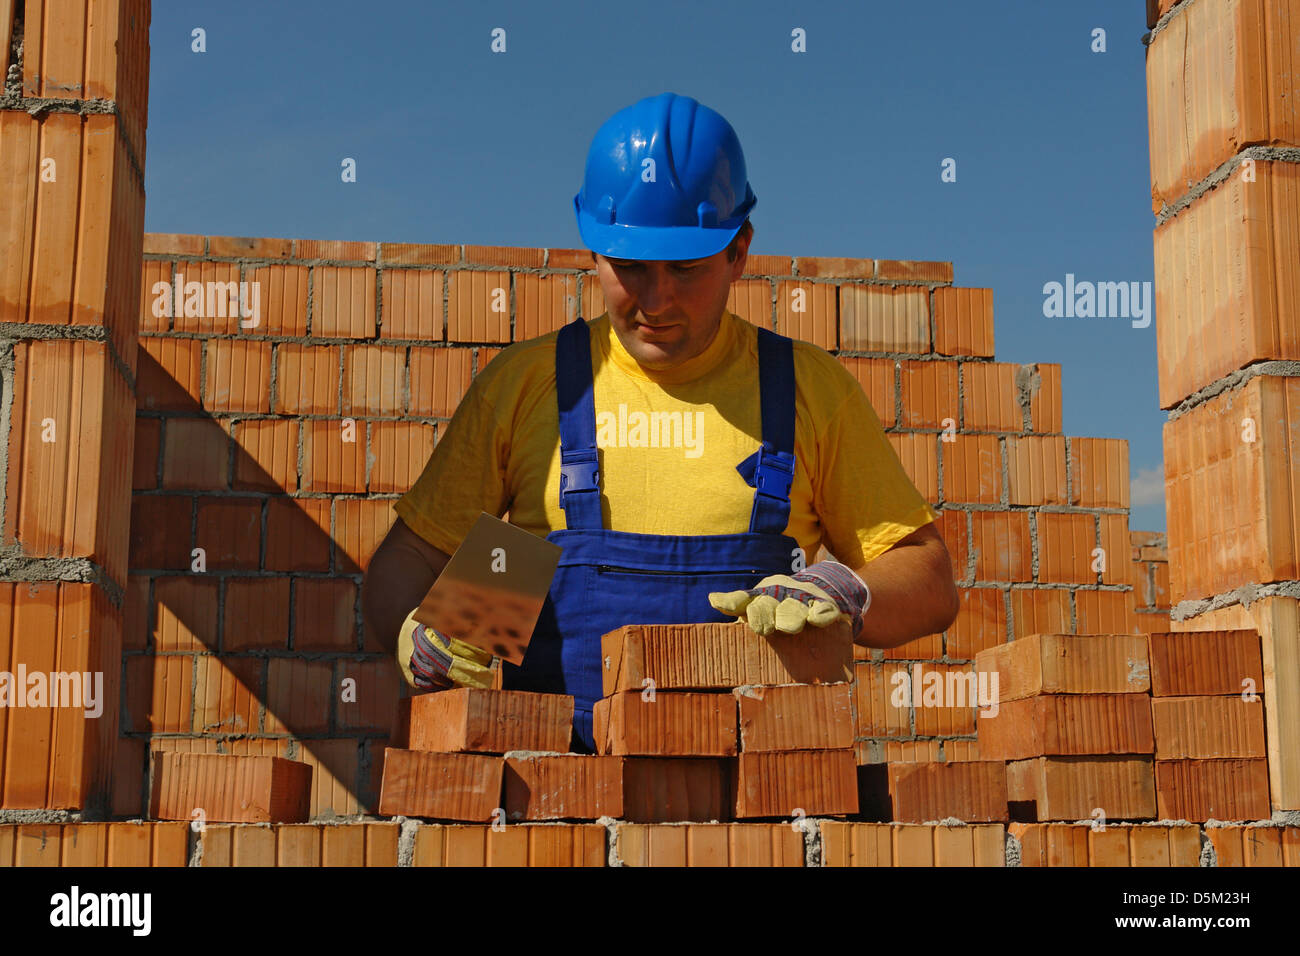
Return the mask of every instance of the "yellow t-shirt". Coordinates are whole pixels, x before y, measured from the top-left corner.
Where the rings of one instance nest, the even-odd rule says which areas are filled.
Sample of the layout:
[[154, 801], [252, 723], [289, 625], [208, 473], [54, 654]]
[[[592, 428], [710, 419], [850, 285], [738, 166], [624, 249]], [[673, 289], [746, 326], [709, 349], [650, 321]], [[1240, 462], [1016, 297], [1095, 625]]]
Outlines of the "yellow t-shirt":
[[[624, 349], [606, 313], [589, 322], [604, 526], [613, 531], [669, 535], [729, 534], [747, 532], [755, 493], [735, 467], [758, 449], [761, 439], [757, 328], [726, 310], [717, 333], [705, 351], [672, 370], [646, 370]], [[453, 554], [481, 511], [500, 517], [541, 537], [568, 526], [559, 503], [560, 457], [555, 379], [556, 332], [506, 347], [473, 381], [419, 479], [393, 507], [413, 531], [447, 554]], [[822, 543], [837, 560], [858, 569], [937, 516], [908, 478], [861, 386], [831, 354], [810, 342], [793, 341], [796, 382], [795, 472], [787, 534], [796, 539], [811, 565]]]

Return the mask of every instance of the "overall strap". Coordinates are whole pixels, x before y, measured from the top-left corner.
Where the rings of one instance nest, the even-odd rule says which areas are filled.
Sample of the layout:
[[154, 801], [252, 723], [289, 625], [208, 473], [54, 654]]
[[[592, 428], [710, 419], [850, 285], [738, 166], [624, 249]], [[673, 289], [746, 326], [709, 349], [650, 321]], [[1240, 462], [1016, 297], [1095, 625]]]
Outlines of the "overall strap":
[[604, 527], [601, 507], [589, 327], [580, 315], [559, 330], [556, 341], [556, 385], [561, 453], [560, 507], [564, 510], [568, 529], [600, 529]]
[[762, 441], [759, 450], [737, 466], [737, 471], [756, 489], [749, 531], [754, 533], [783, 534], [788, 523], [790, 511], [790, 494], [795, 468], [794, 444], [795, 430], [795, 381], [792, 339], [758, 327], [759, 377]]

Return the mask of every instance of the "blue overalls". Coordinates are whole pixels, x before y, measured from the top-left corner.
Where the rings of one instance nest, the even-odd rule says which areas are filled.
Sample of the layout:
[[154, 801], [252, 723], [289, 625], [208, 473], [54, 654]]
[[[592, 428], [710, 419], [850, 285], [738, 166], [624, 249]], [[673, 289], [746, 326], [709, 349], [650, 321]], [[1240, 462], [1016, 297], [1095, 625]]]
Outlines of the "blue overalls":
[[567, 529], [552, 531], [546, 538], [563, 548], [557, 571], [521, 666], [504, 663], [504, 688], [568, 694], [575, 698], [573, 752], [594, 752], [592, 706], [603, 696], [601, 636], [627, 624], [724, 622], [735, 620], [710, 606], [707, 594], [750, 588], [764, 575], [793, 572], [798, 541], [784, 533], [790, 510], [789, 494], [794, 472], [795, 390], [792, 340], [760, 327], [758, 333], [762, 445], [736, 468], [755, 490], [749, 532], [717, 535], [675, 536], [620, 532], [604, 529], [601, 507], [590, 343], [587, 323], [580, 316], [557, 332], [556, 372], [561, 448], [560, 506], [566, 514]]

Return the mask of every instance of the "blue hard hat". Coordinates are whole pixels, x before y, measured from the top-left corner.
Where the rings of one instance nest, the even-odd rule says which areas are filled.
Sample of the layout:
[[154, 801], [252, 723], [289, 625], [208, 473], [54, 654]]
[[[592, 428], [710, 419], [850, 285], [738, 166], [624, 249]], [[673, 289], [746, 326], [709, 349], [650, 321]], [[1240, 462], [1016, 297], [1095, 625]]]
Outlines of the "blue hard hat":
[[757, 200], [748, 182], [744, 157], [736, 132], [724, 117], [689, 97], [666, 92], [642, 100], [613, 114], [598, 130], [588, 151], [583, 186], [573, 200], [581, 239], [589, 250], [615, 258], [638, 260], [682, 260], [704, 258], [722, 251], [740, 230]]

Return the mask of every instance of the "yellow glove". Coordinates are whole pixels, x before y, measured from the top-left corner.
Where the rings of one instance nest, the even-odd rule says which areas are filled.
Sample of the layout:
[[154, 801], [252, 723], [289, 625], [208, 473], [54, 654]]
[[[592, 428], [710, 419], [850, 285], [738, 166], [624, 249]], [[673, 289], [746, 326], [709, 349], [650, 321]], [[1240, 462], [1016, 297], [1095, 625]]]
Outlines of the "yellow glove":
[[402, 675], [410, 686], [423, 690], [440, 690], [458, 686], [489, 688], [493, 685], [492, 654], [454, 638], [447, 637], [415, 621], [414, 608], [406, 618], [399, 633], [396, 656]]
[[862, 614], [870, 605], [871, 596], [867, 585], [850, 567], [833, 561], [822, 561], [792, 575], [774, 575], [761, 579], [753, 589], [710, 593], [708, 597], [711, 606], [723, 613], [744, 618], [756, 633], [767, 637], [775, 631], [792, 634], [801, 632], [806, 624], [823, 627], [840, 620], [851, 622], [855, 640], [860, 631]]

